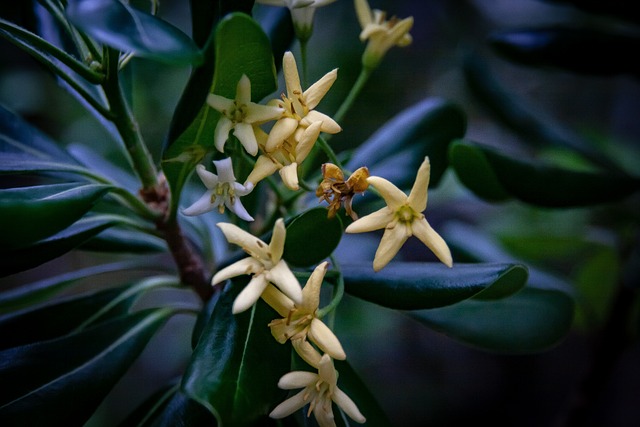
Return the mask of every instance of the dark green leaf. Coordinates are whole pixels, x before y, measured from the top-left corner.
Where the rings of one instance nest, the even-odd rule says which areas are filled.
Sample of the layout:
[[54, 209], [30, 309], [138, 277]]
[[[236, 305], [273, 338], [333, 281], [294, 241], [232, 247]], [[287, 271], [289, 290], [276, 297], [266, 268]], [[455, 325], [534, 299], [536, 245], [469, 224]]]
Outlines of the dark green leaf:
[[271, 41], [271, 46], [275, 61], [276, 70], [280, 70], [283, 56], [286, 51], [290, 50], [295, 38], [293, 23], [290, 12], [287, 8], [279, 7], [274, 7], [259, 5], [263, 7], [257, 7], [254, 15], [256, 20], [258, 21]]
[[450, 152], [450, 160], [460, 181], [478, 196], [492, 201], [505, 200], [507, 195], [531, 204], [548, 207], [577, 207], [617, 201], [640, 190], [640, 179], [614, 173], [574, 171], [521, 160], [506, 156], [493, 148], [463, 141], [459, 141], [452, 145]]
[[626, 0], [611, 0], [607, 1], [595, 0], [544, 0], [548, 2], [562, 4], [570, 4], [581, 10], [599, 15], [605, 15], [612, 16], [633, 22], [640, 22], [640, 12], [634, 3]]
[[466, 117], [463, 111], [455, 105], [442, 99], [428, 98], [404, 110], [383, 126], [358, 148], [346, 166], [347, 169], [352, 171], [362, 166], [367, 166], [371, 175], [383, 176], [401, 188], [410, 188], [414, 181], [416, 173], [425, 156], [430, 156], [431, 170], [430, 186], [437, 185], [448, 164], [447, 151], [449, 144], [454, 140], [464, 136], [466, 129]]
[[168, 309], [153, 309], [114, 319], [78, 333], [51, 340], [13, 348], [0, 352], [0, 381], [13, 386], [0, 388], [0, 417], [6, 425], [37, 425], [58, 426], [81, 425], [87, 420], [103, 399], [144, 348], [149, 340], [174, 312]]
[[3, 250], [7, 251], [21, 248], [48, 237], [66, 228], [78, 220], [93, 207], [95, 203], [109, 191], [110, 187], [102, 185], [80, 185], [76, 183], [14, 188], [0, 190], [0, 234], [5, 242]]
[[491, 263], [483, 264], [455, 264], [451, 269], [439, 263], [421, 263], [393, 262], [377, 273], [375, 273], [370, 263], [345, 263], [341, 265], [345, 283], [345, 291], [352, 295], [377, 304], [394, 309], [409, 310], [432, 308], [446, 306], [473, 297], [477, 299], [488, 299], [501, 298], [514, 293], [525, 286], [528, 275], [527, 269], [523, 265]]
[[182, 120], [173, 119], [172, 128], [185, 129], [178, 136], [176, 131], [170, 132], [169, 144], [163, 156], [163, 169], [172, 190], [172, 214], [177, 211], [181, 191], [186, 180], [197, 164], [201, 162], [207, 152], [213, 149], [214, 130], [220, 114], [205, 103], [207, 93], [214, 93], [234, 100], [237, 84], [243, 74], [247, 74], [251, 82], [252, 101], [257, 102], [276, 90], [277, 85], [274, 63], [268, 38], [258, 24], [250, 17], [242, 13], [232, 13], [223, 19], [217, 26], [214, 42], [215, 52], [215, 69], [213, 75], [213, 82], [199, 79], [200, 87], [190, 90], [198, 90], [201, 95], [190, 102], [198, 104], [199, 111], [189, 124], [184, 123], [184, 118], [190, 116], [180, 109], [175, 112]]
[[488, 301], [467, 300], [448, 307], [410, 312], [409, 315], [428, 326], [464, 343], [486, 350], [503, 353], [530, 353], [546, 350], [560, 342], [567, 335], [573, 320], [573, 299], [562, 291], [526, 287], [517, 293], [504, 299]]
[[[179, 385], [179, 378], [162, 387], [153, 393], [148, 397], [131, 412], [127, 416], [117, 427], [147, 427], [152, 426], [154, 420], [167, 406], [171, 400], [175, 398]], [[209, 416], [212, 415], [206, 411]]]
[[286, 237], [283, 256], [286, 262], [294, 266], [305, 267], [317, 264], [331, 255], [339, 243], [342, 236], [343, 228], [340, 217], [328, 218], [327, 209], [319, 207], [308, 210], [291, 221], [286, 228]]
[[51, 237], [37, 242], [30, 246], [12, 251], [6, 250], [0, 247], [0, 273], [1, 277], [33, 268], [62, 255], [79, 246], [92, 237], [104, 230], [118, 223], [118, 220], [113, 217], [96, 216], [82, 219], [74, 224], [70, 227]]
[[[56, 303], [0, 317], [0, 350], [39, 341], [43, 341], [59, 337], [68, 334], [128, 288], [129, 286], [95, 292], [77, 297], [67, 298]], [[125, 299], [100, 316], [101, 321], [126, 314], [134, 300], [134, 296]]]
[[249, 311], [236, 315], [232, 314], [231, 307], [236, 296], [247, 282], [238, 280], [224, 291], [214, 309], [210, 320], [204, 330], [183, 378], [182, 389], [188, 396], [201, 404], [214, 414], [220, 424], [229, 426], [256, 425], [286, 396], [286, 392], [278, 389], [277, 384], [280, 377], [290, 369], [291, 346], [280, 344], [273, 339], [267, 324], [279, 316], [260, 299]]
[[552, 67], [576, 73], [598, 75], [612, 75], [628, 73], [640, 77], [640, 63], [629, 60], [629, 56], [640, 48], [640, 37], [629, 35], [616, 34], [585, 28], [569, 28], [553, 27], [551, 28], [521, 29], [500, 32], [492, 35], [490, 39], [491, 46], [500, 54], [511, 61], [530, 66], [541, 67]]
[[[176, 426], [187, 427], [193, 427], [216, 426], [216, 418], [204, 406], [189, 398], [182, 391], [178, 390], [171, 396], [169, 401], [164, 403], [164, 405], [159, 412], [142, 424], [131, 424], [132, 427], [172, 427]], [[125, 427], [124, 424], [119, 427]]]
[[[30, 155], [22, 153], [3, 153], [0, 157], [0, 175], [5, 174], [43, 173], [53, 172], [57, 172], [69, 174], [77, 174], [84, 175], [86, 171], [84, 168], [73, 164], [63, 162], [58, 160], [54, 160], [35, 158]], [[3, 140], [0, 135], [0, 142]]]
[[201, 52], [192, 40], [180, 30], [162, 19], [133, 8], [118, 0], [69, 0], [66, 11], [69, 20], [75, 25], [100, 42], [122, 51], [132, 52], [137, 56], [148, 58], [171, 64], [187, 64], [198, 63], [202, 58]]
[[113, 227], [102, 232], [81, 245], [80, 249], [84, 250], [102, 252], [127, 253], [155, 253], [167, 251], [167, 243], [161, 238], [147, 234], [140, 231], [117, 227]]

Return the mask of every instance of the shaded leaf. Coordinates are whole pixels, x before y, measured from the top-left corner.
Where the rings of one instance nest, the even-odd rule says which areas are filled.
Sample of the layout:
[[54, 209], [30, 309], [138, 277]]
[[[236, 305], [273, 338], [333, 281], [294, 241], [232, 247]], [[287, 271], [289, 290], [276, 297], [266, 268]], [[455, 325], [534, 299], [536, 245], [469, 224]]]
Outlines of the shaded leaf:
[[0, 274], [2, 277], [32, 268], [58, 257], [70, 251], [104, 230], [114, 225], [118, 224], [119, 221], [113, 216], [95, 216], [82, 219], [66, 229], [44, 240], [39, 241], [29, 246], [19, 249], [11, 251], [0, 248]]
[[144, 348], [149, 340], [174, 312], [168, 309], [153, 309], [114, 319], [78, 333], [51, 340], [13, 348], [0, 352], [0, 379], [3, 384], [12, 384], [12, 387], [3, 387], [0, 392], [0, 417], [6, 425], [39, 425], [58, 426], [81, 425], [88, 419], [107, 394]]
[[[242, 13], [232, 13], [221, 20], [217, 26], [213, 45], [215, 49], [215, 67], [212, 81], [204, 81], [200, 76], [198, 81], [201, 87], [194, 87], [201, 95], [191, 100], [191, 107], [196, 104], [199, 111], [189, 124], [185, 123], [185, 119], [192, 116], [179, 109], [175, 113], [181, 120], [174, 118], [167, 147], [164, 153], [162, 166], [172, 191], [172, 215], [177, 211], [181, 190], [188, 177], [195, 167], [214, 146], [214, 130], [220, 114], [205, 103], [206, 95], [211, 92], [234, 100], [237, 83], [244, 73], [250, 78], [252, 101], [257, 102], [274, 91], [277, 85], [274, 63], [268, 39], [258, 24], [250, 17]], [[178, 136], [174, 129], [185, 129]]]
[[640, 22], [640, 14], [638, 9], [635, 4], [626, 0], [611, 0], [604, 2], [600, 0], [544, 0], [548, 2], [560, 4], [569, 4], [581, 10], [599, 15], [607, 15], [616, 17], [634, 22]]
[[635, 178], [619, 173], [574, 171], [512, 158], [492, 148], [474, 143], [459, 141], [452, 145], [450, 152], [450, 161], [460, 181], [478, 196], [493, 201], [505, 200], [509, 196], [534, 205], [549, 207], [577, 207], [617, 201], [640, 190], [640, 178]]
[[286, 262], [294, 266], [305, 267], [315, 265], [331, 255], [339, 243], [343, 232], [342, 222], [338, 216], [328, 218], [327, 209], [320, 207], [308, 210], [295, 218], [286, 226], [286, 237], [283, 256]]
[[78, 220], [93, 207], [95, 203], [109, 191], [110, 186], [92, 184], [88, 185], [80, 185], [75, 183], [14, 188], [0, 190], [0, 233], [3, 237], [4, 245], [3, 251], [12, 250], [27, 246], [38, 240], [44, 239], [66, 228]]
[[278, 388], [277, 383], [280, 377], [289, 370], [291, 351], [289, 345], [282, 345], [273, 339], [267, 324], [278, 315], [260, 299], [250, 310], [237, 315], [232, 314], [231, 309], [234, 299], [247, 281], [243, 280], [234, 280], [233, 285], [226, 288], [218, 301], [197, 345], [183, 379], [182, 388], [186, 395], [204, 406], [215, 415], [220, 424], [231, 426], [238, 425], [259, 425], [260, 420], [268, 419], [267, 415], [287, 394]]
[[484, 299], [502, 298], [516, 292], [525, 286], [528, 276], [528, 272], [525, 266], [516, 264], [493, 263], [475, 264], [455, 264], [451, 269], [440, 263], [423, 263], [393, 262], [378, 272], [374, 272], [370, 263], [345, 263], [341, 265], [345, 286], [345, 291], [354, 296], [389, 308], [405, 310], [414, 310], [447, 306], [469, 298]]
[[198, 63], [202, 58], [201, 52], [192, 40], [180, 30], [167, 22], [157, 17], [138, 10], [118, 0], [69, 0], [66, 10], [68, 19], [75, 25], [100, 42], [125, 52], [132, 52], [137, 56], [151, 59], [171, 64], [187, 64]]
[[592, 29], [580, 28], [551, 27], [547, 28], [521, 29], [498, 32], [490, 36], [490, 43], [494, 50], [502, 56], [512, 61], [529, 66], [540, 67], [552, 67], [576, 73], [607, 76], [627, 73], [640, 76], [640, 64], [636, 61], [629, 61], [629, 56], [640, 48], [640, 37], [628, 35], [616, 34]]
[[443, 333], [460, 342], [493, 352], [518, 354], [544, 351], [558, 344], [567, 335], [573, 320], [573, 299], [563, 292], [557, 290], [541, 289], [526, 287], [515, 294], [503, 299], [487, 301], [467, 300], [448, 307], [410, 312], [409, 316], [434, 329]]
[[161, 238], [140, 231], [117, 227], [113, 227], [101, 232], [81, 245], [79, 249], [100, 252], [127, 253], [152, 253], [167, 252], [167, 247], [166, 241]]

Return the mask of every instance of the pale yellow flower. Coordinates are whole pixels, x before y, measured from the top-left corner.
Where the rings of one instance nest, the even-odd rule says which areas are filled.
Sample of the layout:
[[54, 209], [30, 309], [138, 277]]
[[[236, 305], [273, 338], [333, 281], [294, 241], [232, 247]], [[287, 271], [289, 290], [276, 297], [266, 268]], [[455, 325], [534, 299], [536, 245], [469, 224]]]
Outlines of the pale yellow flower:
[[207, 99], [207, 103], [222, 114], [216, 126], [214, 134], [214, 145], [222, 153], [230, 131], [233, 130], [235, 136], [249, 154], [256, 155], [258, 151], [258, 146], [252, 125], [278, 119], [284, 111], [281, 107], [270, 105], [260, 105], [251, 101], [251, 86], [249, 78], [243, 74], [237, 85], [235, 99], [231, 100], [215, 94], [210, 94]]
[[230, 223], [218, 223], [217, 225], [222, 231], [229, 243], [241, 246], [250, 256], [226, 267], [215, 274], [212, 280], [212, 286], [230, 278], [246, 274], [253, 274], [252, 279], [236, 298], [232, 308], [234, 314], [244, 311], [252, 306], [259, 298], [269, 283], [273, 283], [288, 297], [299, 304], [302, 300], [302, 291], [300, 285], [286, 263], [282, 258], [286, 233], [283, 220], [278, 218], [274, 226], [271, 241], [269, 245], [249, 233]]
[[278, 383], [279, 388], [289, 390], [303, 388], [300, 392], [281, 403], [271, 412], [269, 416], [276, 419], [283, 418], [309, 404], [308, 416], [313, 413], [320, 427], [334, 427], [335, 425], [332, 403], [335, 402], [350, 418], [359, 423], [364, 423], [366, 420], [352, 399], [337, 386], [337, 373], [334, 367], [333, 361], [326, 353], [321, 359], [318, 370], [318, 374], [312, 372], [300, 371], [289, 372], [282, 377]]
[[373, 267], [375, 271], [381, 270], [396, 254], [410, 236], [414, 235], [424, 243], [448, 267], [452, 267], [452, 259], [450, 251], [446, 243], [439, 234], [432, 229], [422, 212], [426, 209], [428, 187], [430, 175], [430, 164], [427, 156], [418, 170], [415, 182], [408, 196], [393, 184], [384, 178], [373, 176], [366, 179], [380, 194], [384, 199], [387, 205], [379, 210], [352, 223], [346, 229], [346, 233], [358, 233], [372, 231], [384, 228], [384, 233], [374, 258]]
[[394, 16], [389, 20], [386, 19], [386, 12], [375, 9], [372, 11], [367, 0], [354, 0], [356, 13], [362, 29], [359, 40], [364, 41], [369, 40], [362, 58], [364, 67], [372, 69], [376, 68], [388, 50], [392, 47], [396, 46], [403, 47], [411, 44], [412, 38], [409, 32], [413, 25], [413, 17], [409, 17], [401, 20]]
[[279, 313], [284, 318], [275, 320], [269, 323], [272, 334], [277, 341], [282, 344], [289, 340], [294, 344], [294, 348], [305, 361], [314, 367], [318, 367], [320, 354], [307, 342], [307, 338], [319, 347], [323, 352], [328, 354], [335, 359], [342, 360], [346, 359], [346, 355], [337, 337], [316, 315], [320, 301], [320, 290], [327, 268], [328, 263], [324, 262], [316, 267], [302, 290], [302, 299], [300, 303], [295, 303], [273, 287], [268, 287], [262, 295], [263, 299]]
[[274, 100], [269, 103], [284, 109], [282, 116], [272, 127], [265, 145], [265, 152], [270, 153], [276, 150], [289, 139], [293, 138], [295, 142], [299, 143], [308, 127], [315, 123], [320, 123], [320, 131], [331, 134], [340, 133], [341, 127], [330, 117], [314, 109], [326, 94], [337, 78], [337, 69], [332, 70], [303, 92], [295, 59], [291, 52], [286, 52], [283, 57], [283, 70], [287, 92], [286, 96], [282, 95], [281, 99]]
[[287, 7], [290, 11], [296, 35], [300, 40], [304, 41], [308, 40], [312, 33], [313, 27], [313, 19], [316, 8], [327, 5], [334, 2], [336, 0], [256, 0], [257, 3], [273, 6], [282, 6]]

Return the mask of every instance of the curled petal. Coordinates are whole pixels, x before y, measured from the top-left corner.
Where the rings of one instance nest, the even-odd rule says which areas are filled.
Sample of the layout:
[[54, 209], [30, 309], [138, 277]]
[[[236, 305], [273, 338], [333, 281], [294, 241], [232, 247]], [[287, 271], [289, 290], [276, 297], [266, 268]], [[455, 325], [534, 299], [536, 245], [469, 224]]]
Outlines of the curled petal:
[[255, 185], [263, 179], [273, 174], [278, 168], [276, 164], [267, 156], [262, 155], [259, 156], [253, 169], [245, 182], [245, 187], [249, 184]]
[[225, 199], [225, 204], [227, 208], [237, 215], [237, 216], [245, 221], [249, 221], [250, 222], [255, 220], [248, 212], [241, 202], [239, 197], [235, 197], [232, 203]]
[[218, 174], [218, 177], [214, 179], [215, 175], [209, 173], [208, 183], [205, 179], [204, 172], [204, 168], [197, 167], [197, 171], [201, 179], [202, 179], [206, 186], [213, 185], [209, 188], [214, 188], [218, 183], [222, 182], [226, 182], [231, 183], [235, 182], [235, 176], [233, 170], [231, 157], [220, 160], [213, 161], [215, 167]]
[[303, 300], [299, 307], [311, 313], [313, 313], [318, 308], [320, 300], [320, 292], [322, 283], [328, 267], [328, 262], [325, 261], [316, 267], [307, 281], [302, 291]]
[[407, 201], [407, 195], [392, 183], [389, 181], [383, 178], [375, 176], [370, 176], [367, 180], [369, 184], [376, 188], [387, 204], [391, 209], [395, 210]]
[[414, 235], [424, 243], [438, 258], [442, 262], [449, 267], [452, 267], [452, 256], [447, 244], [442, 238], [430, 225], [424, 217], [421, 219], [415, 219], [411, 225], [413, 235]]
[[395, 45], [400, 46], [405, 46], [409, 45], [412, 41], [411, 37], [408, 33], [411, 29], [413, 25], [414, 21], [413, 17], [408, 17], [396, 23], [392, 28], [388, 36], [388, 37]]
[[359, 410], [356, 404], [352, 400], [349, 396], [340, 389], [336, 387], [333, 394], [332, 399], [350, 418], [359, 423], [365, 423], [366, 419]]
[[430, 165], [429, 158], [426, 156], [418, 170], [415, 181], [407, 200], [409, 205], [417, 212], [422, 212], [426, 209], [428, 188], [430, 177]]
[[223, 116], [219, 120], [216, 126], [214, 133], [214, 145], [218, 151], [223, 152], [224, 150], [224, 146], [228, 138], [228, 134], [234, 125], [232, 121], [227, 118]]
[[279, 315], [286, 318], [290, 311], [294, 308], [294, 304], [292, 300], [285, 295], [273, 285], [269, 284], [263, 292], [261, 296], [264, 301], [276, 311]]
[[331, 403], [330, 401], [321, 401], [313, 407], [313, 412], [319, 426], [325, 427], [335, 427], [336, 425]]
[[267, 244], [261, 240], [233, 224], [221, 222], [216, 224], [222, 231], [229, 243], [235, 244], [241, 247], [253, 257], [262, 262], [270, 260], [270, 257]]
[[299, 183], [298, 179], [297, 168], [298, 164], [295, 162], [281, 168], [279, 172], [283, 182], [289, 189], [294, 190], [299, 190]]
[[338, 70], [334, 69], [324, 75], [321, 79], [317, 81], [305, 91], [303, 95], [307, 106], [309, 110], [313, 110], [319, 103], [329, 90], [337, 78], [337, 74]]
[[342, 360], [346, 359], [346, 354], [340, 342], [336, 336], [321, 320], [314, 318], [311, 323], [308, 334], [309, 339], [315, 343], [321, 350], [328, 354], [336, 360]]
[[296, 153], [295, 161], [299, 164], [307, 157], [313, 147], [319, 136], [323, 122], [315, 122], [306, 129], [305, 129], [296, 148]]
[[253, 306], [260, 297], [268, 283], [263, 273], [254, 276], [236, 298], [232, 307], [232, 313], [237, 314], [242, 312]]
[[211, 197], [213, 191], [209, 190], [202, 195], [199, 199], [190, 206], [182, 210], [182, 214], [189, 216], [194, 216], [202, 214], [210, 211], [214, 209], [215, 205], [211, 203]]
[[318, 369], [321, 358], [320, 353], [304, 338], [299, 338], [297, 339], [292, 339], [291, 342], [292, 346], [298, 355], [306, 362], [311, 366]]
[[396, 254], [411, 234], [411, 230], [403, 224], [398, 222], [394, 226], [386, 228], [374, 258], [373, 267], [374, 271], [379, 271], [386, 266], [389, 262]]
[[337, 376], [332, 359], [328, 354], [324, 354], [321, 359], [320, 364], [318, 370], [318, 374], [321, 380], [327, 383], [330, 387], [334, 387], [337, 383]]
[[254, 133], [253, 128], [250, 124], [246, 123], [236, 123], [234, 130], [234, 134], [248, 153], [253, 156], [257, 155], [258, 150], [258, 146], [256, 138]]
[[282, 145], [285, 139], [289, 138], [294, 133], [297, 128], [299, 123], [295, 118], [285, 117], [277, 121], [271, 129], [264, 148], [266, 152], [270, 153], [272, 152]]
[[222, 180], [216, 175], [207, 170], [203, 165], [200, 164], [196, 166], [196, 172], [203, 183], [207, 189], [214, 189]]
[[283, 293], [294, 301], [294, 303], [299, 304], [302, 299], [302, 291], [299, 283], [283, 259], [280, 262], [265, 272], [267, 279], [280, 289]]
[[286, 237], [286, 231], [283, 219], [279, 218], [274, 225], [272, 236], [269, 246], [270, 251], [271, 255], [271, 260], [274, 264], [278, 263], [281, 259], [284, 249], [284, 245]]
[[315, 383], [318, 379], [318, 375], [316, 373], [304, 371], [294, 371], [286, 374], [282, 376], [278, 382], [278, 387], [282, 389], [289, 390], [293, 389], [302, 388]]
[[301, 124], [308, 126], [316, 122], [322, 122], [321, 131], [327, 133], [332, 134], [336, 134], [342, 130], [338, 123], [329, 116], [316, 110], [312, 110], [301, 120]]
[[286, 417], [290, 415], [303, 407], [307, 404], [307, 400], [305, 400], [305, 396], [307, 393], [306, 388], [295, 395], [284, 401], [277, 406], [272, 411], [269, 415], [270, 418], [278, 419]]
[[212, 285], [215, 285], [225, 280], [242, 275], [255, 273], [262, 267], [260, 263], [251, 257], [247, 257], [228, 266], [217, 272], [214, 276], [212, 280]]
[[350, 224], [345, 230], [348, 233], [357, 233], [368, 232], [384, 228], [394, 219], [394, 211], [388, 207], [384, 207], [379, 210], [374, 212], [359, 219]]

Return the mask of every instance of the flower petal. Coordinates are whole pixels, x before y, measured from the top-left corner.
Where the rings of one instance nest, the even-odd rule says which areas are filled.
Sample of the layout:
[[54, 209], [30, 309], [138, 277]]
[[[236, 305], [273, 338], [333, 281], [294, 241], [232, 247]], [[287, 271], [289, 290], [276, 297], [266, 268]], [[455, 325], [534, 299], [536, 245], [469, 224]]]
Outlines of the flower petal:
[[452, 267], [452, 256], [447, 244], [443, 239], [430, 225], [424, 217], [421, 219], [415, 219], [411, 225], [413, 235], [414, 235], [424, 243], [438, 258], [442, 262], [449, 267]]
[[209, 94], [207, 98], [207, 104], [224, 115], [226, 112], [235, 108], [234, 100], [231, 100], [218, 95], [213, 94]]
[[359, 423], [365, 423], [366, 419], [359, 410], [357, 406], [349, 396], [340, 389], [336, 387], [333, 394], [332, 399], [350, 418]]
[[266, 105], [262, 105], [254, 103], [248, 103], [246, 116], [244, 121], [247, 123], [259, 123], [277, 119], [281, 117], [282, 113], [284, 112], [284, 108], [278, 106]]
[[314, 406], [313, 411], [315, 417], [319, 426], [324, 427], [336, 427], [331, 401], [320, 401]]
[[243, 248], [248, 253], [257, 260], [261, 262], [265, 262], [270, 260], [268, 247], [266, 243], [235, 225], [228, 223], [221, 222], [216, 224], [222, 231], [229, 243], [235, 244]]
[[[214, 160], [213, 163], [216, 168], [216, 172], [218, 173], [218, 177], [216, 181], [220, 182], [235, 183], [235, 176], [233, 171], [232, 162], [231, 158], [230, 157], [220, 160]], [[204, 178], [200, 175], [200, 171], [198, 171], [199, 174], [204, 183]]]
[[270, 153], [280, 147], [284, 141], [294, 133], [299, 124], [298, 120], [289, 117], [285, 117], [278, 120], [273, 126], [270, 132], [265, 145], [265, 151]]
[[302, 303], [298, 307], [312, 314], [318, 308], [320, 300], [320, 292], [324, 277], [328, 268], [328, 262], [325, 261], [316, 267], [310, 276], [302, 290]]
[[233, 198], [233, 204], [227, 199], [225, 199], [225, 205], [228, 209], [234, 213], [240, 218], [244, 220], [250, 222], [255, 220], [248, 212], [241, 202], [240, 197], [237, 196]]
[[259, 274], [254, 276], [241, 292], [238, 295], [234, 301], [232, 308], [232, 313], [237, 314], [245, 311], [256, 303], [265, 289], [268, 283], [264, 274]]
[[212, 190], [208, 190], [195, 202], [190, 206], [182, 210], [182, 214], [189, 216], [194, 216], [202, 214], [213, 210], [215, 206], [211, 202]]
[[284, 53], [283, 60], [283, 72], [286, 85], [287, 93], [287, 97], [294, 97], [296, 92], [298, 95], [302, 95], [302, 90], [301, 86], [296, 62], [292, 52], [288, 51]]
[[337, 376], [332, 359], [328, 354], [324, 354], [321, 359], [320, 364], [318, 370], [318, 374], [321, 380], [327, 383], [330, 387], [334, 387], [337, 383]]
[[372, 19], [373, 15], [367, 0], [355, 0], [355, 6], [357, 17], [361, 27], [363, 29], [368, 25], [372, 23]]
[[215, 285], [233, 277], [247, 274], [251, 274], [257, 271], [261, 267], [260, 263], [251, 257], [247, 257], [228, 266], [217, 272], [212, 279], [212, 285]]
[[325, 325], [320, 319], [313, 318], [308, 333], [308, 338], [318, 346], [323, 351], [332, 357], [337, 360], [342, 360], [346, 359], [346, 354], [339, 340], [330, 328]]
[[255, 185], [263, 179], [273, 174], [278, 168], [276, 164], [267, 156], [262, 155], [258, 157], [255, 165], [248, 177], [245, 183], [246, 187], [249, 183]]
[[207, 170], [204, 165], [200, 164], [196, 166], [196, 172], [203, 183], [205, 187], [211, 190], [215, 189], [220, 182], [221, 181], [217, 175]]
[[279, 315], [283, 317], [287, 317], [290, 311], [294, 308], [294, 304], [292, 300], [285, 295], [273, 285], [269, 284], [263, 292], [261, 296], [264, 301], [276, 311]]
[[300, 304], [302, 300], [302, 291], [299, 283], [283, 259], [281, 261], [269, 270], [265, 272], [267, 279], [280, 289], [284, 294], [293, 300], [295, 304]]
[[332, 134], [336, 134], [342, 130], [338, 123], [329, 116], [316, 110], [312, 110], [301, 120], [301, 124], [308, 126], [316, 122], [322, 122], [321, 131], [327, 133]]
[[279, 170], [280, 175], [283, 182], [289, 189], [294, 190], [299, 190], [299, 184], [297, 172], [297, 168], [298, 164], [295, 162], [289, 165], [285, 166]]
[[380, 271], [383, 267], [387, 265], [396, 254], [411, 234], [411, 230], [403, 224], [398, 222], [392, 227], [386, 229], [384, 233], [374, 258], [373, 267], [374, 271]]
[[321, 358], [320, 353], [304, 338], [299, 338], [297, 339], [292, 339], [291, 342], [292, 346], [298, 355], [306, 362], [311, 366], [318, 369]]
[[337, 78], [337, 74], [338, 70], [334, 69], [324, 75], [321, 79], [317, 81], [304, 92], [303, 96], [308, 109], [313, 110], [319, 103], [329, 90]]
[[236, 89], [236, 95], [235, 100], [240, 104], [248, 104], [251, 100], [251, 85], [250, 80], [246, 74], [243, 74], [238, 82]]
[[281, 260], [284, 249], [284, 247], [286, 236], [286, 230], [283, 219], [279, 218], [275, 223], [273, 228], [272, 237], [269, 245], [269, 249], [271, 256], [271, 263], [277, 264]]
[[375, 176], [370, 176], [367, 180], [369, 184], [375, 187], [391, 209], [395, 210], [402, 205], [406, 203], [407, 199], [407, 195], [392, 183], [389, 181], [383, 178]]
[[234, 130], [234, 134], [238, 139], [249, 155], [255, 156], [258, 152], [258, 146], [256, 138], [253, 129], [252, 125], [247, 123], [236, 123]]
[[368, 232], [384, 228], [394, 219], [394, 211], [388, 207], [384, 207], [379, 210], [374, 212], [359, 219], [350, 224], [344, 231], [348, 233], [357, 233]]
[[296, 163], [300, 164], [308, 155], [312, 149], [319, 136], [323, 122], [315, 122], [305, 129], [299, 142], [296, 147], [296, 151], [295, 156]]
[[303, 390], [298, 393], [284, 401], [274, 408], [269, 415], [270, 418], [278, 419], [286, 417], [290, 415], [305, 406], [307, 402], [304, 398], [307, 390]]
[[228, 139], [228, 135], [230, 131], [234, 126], [233, 122], [226, 117], [222, 116], [219, 120], [216, 126], [214, 133], [214, 145], [218, 151], [223, 152], [225, 143]]
[[407, 200], [408, 204], [417, 212], [422, 212], [426, 209], [428, 188], [430, 177], [430, 165], [429, 158], [426, 156], [418, 170], [415, 181]]
[[304, 371], [294, 371], [286, 374], [282, 376], [278, 382], [278, 387], [282, 389], [288, 390], [302, 388], [315, 383], [318, 379], [318, 374], [312, 372]]

